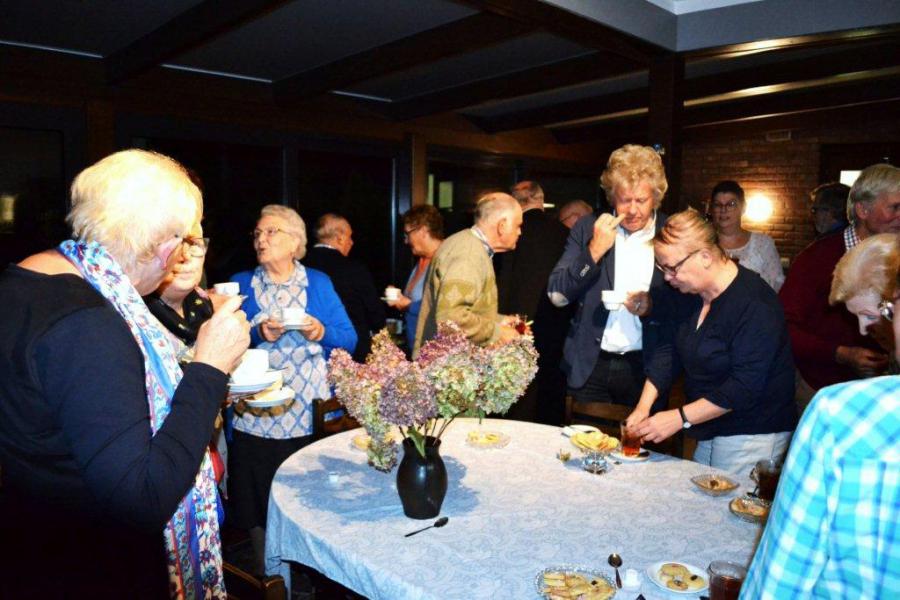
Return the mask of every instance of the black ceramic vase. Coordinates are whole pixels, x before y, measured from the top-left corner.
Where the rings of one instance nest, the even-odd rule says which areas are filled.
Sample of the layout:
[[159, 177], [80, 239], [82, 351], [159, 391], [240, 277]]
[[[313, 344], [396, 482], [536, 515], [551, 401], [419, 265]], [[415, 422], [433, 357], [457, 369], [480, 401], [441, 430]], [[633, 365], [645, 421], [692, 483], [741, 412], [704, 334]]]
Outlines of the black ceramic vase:
[[404, 439], [403, 444], [404, 454], [397, 471], [397, 488], [406, 516], [416, 519], [430, 519], [438, 515], [447, 490], [447, 475], [444, 463], [439, 453], [441, 440], [428, 436], [425, 442], [425, 457], [421, 456], [411, 439]]

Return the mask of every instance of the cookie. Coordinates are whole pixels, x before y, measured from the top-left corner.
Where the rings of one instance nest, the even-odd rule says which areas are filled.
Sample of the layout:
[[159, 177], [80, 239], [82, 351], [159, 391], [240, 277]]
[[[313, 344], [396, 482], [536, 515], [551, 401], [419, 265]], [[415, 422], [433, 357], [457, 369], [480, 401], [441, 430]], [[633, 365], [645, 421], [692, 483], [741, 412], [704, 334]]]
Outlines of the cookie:
[[666, 586], [671, 589], [678, 591], [685, 591], [689, 589], [689, 585], [680, 579], [671, 579], [666, 582]]
[[676, 563], [664, 563], [659, 571], [660, 577], [665, 576], [672, 578], [673, 577], [682, 579], [690, 576], [689, 570], [683, 565]]
[[688, 589], [695, 590], [703, 589], [706, 585], [706, 580], [701, 576], [693, 574], [682, 580], [688, 585]]

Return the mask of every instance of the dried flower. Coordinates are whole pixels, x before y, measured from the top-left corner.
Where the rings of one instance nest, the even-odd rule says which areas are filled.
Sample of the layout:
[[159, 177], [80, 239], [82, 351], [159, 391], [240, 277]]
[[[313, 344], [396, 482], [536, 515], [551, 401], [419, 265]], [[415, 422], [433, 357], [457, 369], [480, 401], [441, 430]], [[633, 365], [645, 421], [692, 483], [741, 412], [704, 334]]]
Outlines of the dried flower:
[[384, 329], [373, 337], [372, 351], [364, 365], [356, 364], [344, 350], [335, 350], [329, 361], [329, 380], [348, 412], [364, 426], [371, 438], [368, 451], [369, 462], [377, 469], [390, 470], [396, 462], [397, 444], [387, 436], [392, 425], [403, 428], [423, 456], [426, 436], [440, 437], [445, 427], [456, 417], [462, 415], [482, 416], [487, 413], [505, 413], [522, 394], [536, 373], [537, 355], [531, 337], [523, 336], [513, 341], [480, 348], [468, 340], [456, 324], [448, 321], [439, 323], [436, 337], [422, 346], [417, 361], [409, 362]]

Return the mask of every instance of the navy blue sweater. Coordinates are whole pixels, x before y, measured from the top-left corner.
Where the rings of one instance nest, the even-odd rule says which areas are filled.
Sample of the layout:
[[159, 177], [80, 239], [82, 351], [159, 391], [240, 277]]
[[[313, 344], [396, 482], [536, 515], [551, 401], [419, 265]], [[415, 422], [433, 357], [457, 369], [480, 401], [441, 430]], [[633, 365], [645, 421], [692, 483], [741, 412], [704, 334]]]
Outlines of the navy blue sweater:
[[[12, 266], [0, 275], [0, 304], [5, 312], [0, 329], [0, 461], [3, 471], [3, 505], [0, 509], [0, 538], [18, 548], [24, 561], [4, 564], [17, 570], [19, 581], [33, 564], [43, 564], [42, 577], [29, 581], [51, 596], [58, 583], [69, 592], [79, 588], [75, 580], [53, 582], [54, 576], [80, 577], [102, 597], [102, 581], [121, 596], [154, 595], [149, 590], [166, 590], [163, 529], [179, 502], [191, 486], [212, 433], [216, 413], [226, 393], [227, 374], [198, 362], [187, 366], [172, 402], [171, 412], [156, 436], [151, 435], [142, 355], [124, 320], [88, 283], [74, 275], [48, 276]], [[29, 544], [39, 549], [41, 560], [29, 553]]]
[[647, 370], [648, 377], [659, 390], [669, 390], [674, 379], [683, 371], [687, 403], [702, 398], [732, 412], [688, 429], [686, 434], [701, 440], [722, 436], [792, 431], [798, 422], [794, 399], [795, 385], [794, 378], [795, 370], [782, 308], [775, 293], [756, 273], [740, 266], [737, 277], [712, 303], [702, 326], [696, 327], [702, 307], [702, 299], [696, 294], [672, 294], [669, 306], [654, 306], [654, 314], [661, 319], [660, 343]]

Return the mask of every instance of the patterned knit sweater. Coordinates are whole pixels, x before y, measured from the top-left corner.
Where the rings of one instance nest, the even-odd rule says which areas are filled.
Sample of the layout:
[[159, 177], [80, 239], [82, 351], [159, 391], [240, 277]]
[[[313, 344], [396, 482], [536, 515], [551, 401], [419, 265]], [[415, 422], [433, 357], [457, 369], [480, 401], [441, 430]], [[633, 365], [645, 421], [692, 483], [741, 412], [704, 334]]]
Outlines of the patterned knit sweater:
[[483, 243], [468, 229], [452, 235], [443, 242], [434, 256], [428, 269], [417, 328], [413, 357], [417, 355], [422, 344], [436, 336], [438, 321], [453, 320], [474, 344], [485, 345], [497, 340], [499, 334], [498, 299], [496, 280], [492, 262]]

